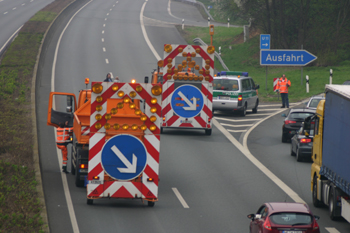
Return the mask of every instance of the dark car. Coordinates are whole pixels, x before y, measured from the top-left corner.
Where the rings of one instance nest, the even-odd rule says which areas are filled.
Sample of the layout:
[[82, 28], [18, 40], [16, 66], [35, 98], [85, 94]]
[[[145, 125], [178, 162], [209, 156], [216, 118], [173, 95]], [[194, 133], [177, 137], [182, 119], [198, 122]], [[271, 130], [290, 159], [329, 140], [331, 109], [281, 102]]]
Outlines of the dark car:
[[325, 99], [324, 93], [323, 95], [312, 96], [308, 102], [306, 104], [306, 108], [316, 110], [317, 106], [320, 101], [320, 100]]
[[285, 117], [284, 122], [282, 129], [282, 142], [286, 142], [290, 140], [296, 133], [300, 128], [302, 125], [302, 123], [307, 117], [312, 116], [315, 114], [315, 110], [300, 108], [291, 108], [293, 109], [289, 109], [289, 111], [287, 115], [286, 114], [282, 114], [283, 117]]
[[348, 80], [344, 82], [343, 85], [350, 85], [350, 80]]
[[305, 129], [304, 124], [303, 125], [299, 130], [291, 139], [291, 154], [292, 156], [296, 156], [296, 160], [299, 162], [305, 159], [309, 161], [311, 160], [314, 130], [312, 129]]
[[320, 233], [319, 225], [318, 225], [317, 221], [319, 217], [313, 215], [308, 205], [301, 203], [275, 202], [270, 202], [262, 205], [258, 210], [256, 214], [249, 214], [247, 217], [251, 219], [250, 226], [250, 233], [316, 233]]

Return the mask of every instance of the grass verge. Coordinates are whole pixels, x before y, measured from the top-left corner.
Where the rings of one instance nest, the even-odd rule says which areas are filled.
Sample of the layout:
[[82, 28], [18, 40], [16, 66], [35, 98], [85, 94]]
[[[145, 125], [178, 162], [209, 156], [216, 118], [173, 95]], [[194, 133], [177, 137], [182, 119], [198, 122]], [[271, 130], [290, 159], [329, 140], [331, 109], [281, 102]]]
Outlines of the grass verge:
[[41, 215], [42, 214], [43, 204], [39, 200], [33, 157], [33, 133], [31, 101], [31, 91], [33, 75], [37, 56], [44, 35], [50, 24], [55, 18], [60, 11], [74, 0], [56, 0], [37, 13], [23, 26], [18, 35], [1, 59], [0, 70], [0, 109], [0, 194], [0, 232], [49, 232], [48, 227], [44, 222]]
[[[273, 78], [280, 77], [284, 73], [289, 80], [291, 80], [292, 85], [289, 89], [289, 99], [294, 102], [302, 100], [314, 95], [324, 92], [325, 84], [329, 84], [329, 71], [333, 68], [333, 84], [341, 84], [345, 81], [350, 79], [350, 60], [344, 61], [336, 66], [328, 67], [309, 66], [303, 67], [292, 67], [290, 66], [282, 67], [268, 66], [266, 79], [266, 66], [260, 66], [259, 33], [253, 30], [250, 33], [250, 39], [243, 43], [243, 28], [237, 28], [216, 27], [213, 43], [217, 51], [221, 45], [221, 56], [228, 68], [233, 71], [247, 71], [256, 83], [260, 85], [259, 94], [260, 101], [271, 101], [275, 102], [279, 101], [277, 94], [273, 92]], [[208, 44], [210, 44], [210, 38], [208, 28], [192, 27], [186, 27], [184, 31], [179, 27], [177, 27], [181, 35], [186, 39], [187, 43], [192, 44], [194, 38], [199, 37]], [[306, 93], [306, 83], [305, 76], [308, 75], [310, 79], [309, 93]], [[216, 62], [215, 67], [218, 70], [223, 70], [219, 62]]]

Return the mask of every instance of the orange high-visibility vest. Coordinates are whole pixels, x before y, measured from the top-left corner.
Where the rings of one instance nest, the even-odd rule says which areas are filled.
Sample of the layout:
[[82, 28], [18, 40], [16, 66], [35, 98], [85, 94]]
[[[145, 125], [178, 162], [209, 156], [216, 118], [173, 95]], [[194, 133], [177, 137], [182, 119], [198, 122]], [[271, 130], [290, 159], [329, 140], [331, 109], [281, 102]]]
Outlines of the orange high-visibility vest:
[[57, 136], [56, 141], [57, 145], [67, 145], [68, 142], [70, 142], [70, 136], [72, 132], [72, 128], [63, 128], [59, 127], [57, 130]]
[[284, 81], [281, 77], [278, 81], [277, 86], [276, 88], [278, 89], [280, 93], [288, 93], [288, 88], [287, 83], [290, 87], [291, 85], [290, 79], [289, 81], [286, 77]]

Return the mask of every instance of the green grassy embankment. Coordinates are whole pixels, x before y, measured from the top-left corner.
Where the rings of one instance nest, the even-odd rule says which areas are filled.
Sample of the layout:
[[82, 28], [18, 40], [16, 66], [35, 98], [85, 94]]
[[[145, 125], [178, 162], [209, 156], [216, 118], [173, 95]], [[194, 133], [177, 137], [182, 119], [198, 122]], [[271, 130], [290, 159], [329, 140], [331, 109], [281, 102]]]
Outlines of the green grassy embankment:
[[22, 28], [16, 38], [12, 43], [1, 59], [0, 68], [0, 138], [0, 232], [48, 232], [48, 227], [44, 222], [42, 216], [43, 212], [43, 203], [39, 201], [39, 196], [37, 188], [38, 182], [35, 175], [36, 174], [33, 157], [33, 133], [31, 101], [32, 84], [35, 66], [39, 49], [44, 35], [50, 24], [61, 10], [74, 0], [56, 0], [33, 16]]
[[[344, 61], [336, 66], [329, 67], [311, 66], [303, 67], [303, 85], [301, 85], [301, 67], [293, 67], [289, 66], [285, 67], [268, 67], [267, 84], [267, 91], [266, 88], [266, 66], [260, 66], [259, 33], [250, 32], [252, 37], [247, 42], [243, 42], [243, 28], [238, 28], [216, 27], [213, 42], [217, 52], [220, 45], [221, 47], [221, 56], [230, 71], [247, 71], [256, 83], [260, 85], [259, 94], [259, 98], [263, 101], [278, 101], [277, 94], [273, 92], [273, 78], [280, 77], [284, 73], [289, 80], [291, 80], [292, 85], [289, 89], [289, 99], [294, 102], [302, 100], [314, 95], [324, 92], [325, 84], [329, 84], [330, 69], [333, 69], [333, 84], [341, 84], [346, 80], [350, 80], [350, 61]], [[186, 27], [184, 32], [179, 25], [178, 29], [181, 34], [189, 44], [193, 44], [193, 39], [198, 37], [208, 44], [210, 44], [209, 28], [191, 27]], [[305, 76], [308, 75], [310, 79], [309, 93], [306, 93], [306, 83]], [[215, 64], [216, 69], [223, 70], [219, 62], [216, 59]], [[318, 64], [316, 59], [312, 64]]]

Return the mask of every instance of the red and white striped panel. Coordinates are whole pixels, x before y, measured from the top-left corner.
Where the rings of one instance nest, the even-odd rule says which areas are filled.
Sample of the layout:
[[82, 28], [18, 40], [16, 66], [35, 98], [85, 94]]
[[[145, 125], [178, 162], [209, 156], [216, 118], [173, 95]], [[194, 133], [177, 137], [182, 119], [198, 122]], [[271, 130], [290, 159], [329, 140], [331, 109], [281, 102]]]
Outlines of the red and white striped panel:
[[[156, 199], [158, 195], [159, 153], [160, 145], [160, 138], [161, 106], [158, 104], [161, 103], [161, 95], [155, 97], [150, 90], [157, 84], [142, 84], [99, 82], [93, 82], [92, 86], [97, 83], [102, 84], [103, 90], [100, 94], [91, 93], [91, 106], [90, 129], [89, 153], [87, 196], [90, 198], [106, 197], [123, 198], [139, 198]], [[148, 127], [144, 132], [144, 138], [143, 143], [147, 151], [147, 157], [146, 166], [142, 174], [142, 182], [126, 181], [103, 181], [105, 173], [101, 163], [101, 155], [102, 149], [106, 141], [106, 131], [104, 127], [106, 123], [105, 117], [108, 99], [121, 99], [126, 97], [133, 99], [143, 99], [145, 103], [145, 109], [144, 114], [149, 118], [143, 123]], [[91, 182], [95, 176], [101, 177], [99, 181], [95, 183]], [[126, 94], [121, 98], [116, 94], [121, 90]], [[102, 96], [103, 100], [99, 104], [96, 100], [96, 96]], [[136, 97], [132, 98], [128, 95], [132, 91], [137, 93]], [[152, 116], [156, 116], [157, 120], [153, 123], [148, 119]], [[98, 121], [94, 118], [98, 114], [102, 114], [102, 119]], [[117, 84], [119, 88], [117, 91], [113, 91], [112, 86]], [[156, 125], [156, 130], [152, 131], [148, 129], [152, 125]], [[151, 98], [156, 98], [158, 103], [154, 104], [151, 103]], [[142, 86], [142, 91], [136, 92], [136, 86]], [[96, 111], [96, 105], [102, 106], [102, 111]], [[151, 107], [156, 107], [157, 111], [153, 113], [150, 112]], [[99, 122], [102, 126], [99, 130], [94, 126]], [[149, 177], [153, 178], [155, 182], [146, 182]], [[124, 123], [120, 121], [120, 126]]]
[[88, 126], [82, 126], [81, 129], [81, 135], [85, 136], [89, 135], [90, 131], [90, 127]]
[[279, 78], [274, 78], [273, 81], [273, 91], [276, 91], [277, 87], [277, 85]]
[[[162, 127], [171, 127], [206, 128], [212, 128], [212, 121], [208, 122], [208, 118], [212, 119], [212, 107], [213, 89], [212, 84], [208, 82], [202, 83], [201, 87], [201, 91], [203, 96], [204, 105], [201, 111], [199, 116], [196, 116], [191, 118], [187, 118], [181, 117], [175, 114], [172, 108], [171, 103], [172, 96], [174, 92], [175, 83], [171, 80], [163, 84], [163, 91], [162, 110], [162, 114], [163, 120]], [[185, 83], [190, 85], [190, 82]]]
[[[183, 57], [183, 53], [187, 53], [187, 56], [192, 57], [191, 54], [193, 53], [197, 55], [194, 57], [201, 57], [202, 59], [202, 67], [199, 69], [203, 70], [203, 76], [209, 76], [209, 82], [213, 82], [214, 70], [214, 53], [210, 54], [207, 51], [207, 50], [209, 46], [189, 45], [183, 45], [171, 44], [172, 50], [168, 54], [165, 50], [164, 52], [163, 67], [159, 67], [162, 68], [159, 70], [163, 73], [163, 77], [164, 83], [168, 81], [168, 75], [173, 76], [175, 72], [167, 73], [168, 68], [167, 66], [169, 62], [169, 58], [171, 58], [171, 62], [172, 66], [170, 69], [174, 70], [176, 57], [182, 57], [186, 60], [187, 57]], [[204, 73], [206, 69], [205, 70], [206, 61], [208, 58], [210, 62], [209, 64], [210, 66], [209, 71], [210, 71], [209, 75], [205, 75]], [[195, 49], [199, 49], [200, 51], [198, 54]], [[208, 82], [203, 79], [202, 83], [203, 82]], [[177, 63], [181, 63], [181, 60], [180, 62]]]

